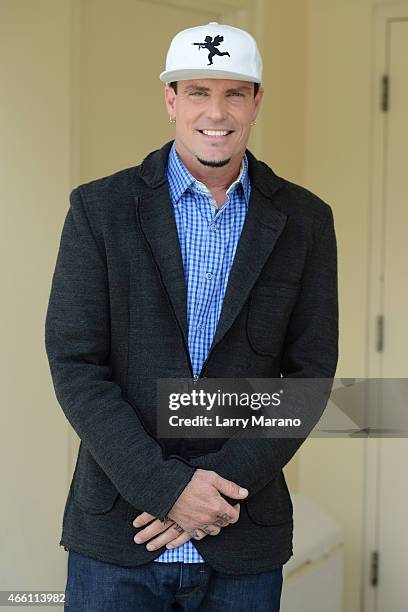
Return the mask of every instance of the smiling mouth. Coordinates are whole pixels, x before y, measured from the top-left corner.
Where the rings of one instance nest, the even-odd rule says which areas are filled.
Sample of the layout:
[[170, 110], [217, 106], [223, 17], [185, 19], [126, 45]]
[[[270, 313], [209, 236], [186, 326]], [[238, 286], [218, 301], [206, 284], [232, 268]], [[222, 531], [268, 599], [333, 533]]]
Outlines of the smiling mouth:
[[208, 138], [218, 138], [218, 139], [227, 137], [228, 136], [234, 131], [231, 130], [196, 130], [203, 135]]

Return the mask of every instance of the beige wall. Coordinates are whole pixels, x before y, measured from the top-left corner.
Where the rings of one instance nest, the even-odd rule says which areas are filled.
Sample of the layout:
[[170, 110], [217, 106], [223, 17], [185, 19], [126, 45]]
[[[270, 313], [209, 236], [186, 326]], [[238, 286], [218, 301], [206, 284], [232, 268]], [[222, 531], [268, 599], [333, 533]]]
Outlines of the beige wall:
[[280, 175], [296, 183], [302, 184], [304, 169], [305, 124], [306, 70], [307, 0], [275, 0], [271, 2], [264, 1], [264, 25], [262, 50], [264, 67], [264, 82], [265, 92], [262, 113], [263, 122], [262, 158]]
[[0, 0], [0, 170], [2, 297], [1, 303], [2, 337], [1, 365], [2, 379], [0, 464], [2, 468], [0, 572], [2, 589], [59, 589], [65, 572], [57, 539], [67, 487], [68, 429], [65, 418], [56, 408], [44, 351], [44, 315], [48, 297], [50, 280], [70, 182], [70, 36], [69, 3], [63, 0]]

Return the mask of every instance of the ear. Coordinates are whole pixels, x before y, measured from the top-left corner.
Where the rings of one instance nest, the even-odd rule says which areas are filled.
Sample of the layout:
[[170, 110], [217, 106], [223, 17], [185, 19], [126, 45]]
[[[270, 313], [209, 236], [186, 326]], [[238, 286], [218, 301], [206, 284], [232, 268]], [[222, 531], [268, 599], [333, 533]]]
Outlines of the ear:
[[165, 86], [164, 93], [166, 109], [169, 116], [170, 117], [175, 117], [176, 111], [176, 100], [177, 96], [172, 87], [170, 87], [167, 83]]

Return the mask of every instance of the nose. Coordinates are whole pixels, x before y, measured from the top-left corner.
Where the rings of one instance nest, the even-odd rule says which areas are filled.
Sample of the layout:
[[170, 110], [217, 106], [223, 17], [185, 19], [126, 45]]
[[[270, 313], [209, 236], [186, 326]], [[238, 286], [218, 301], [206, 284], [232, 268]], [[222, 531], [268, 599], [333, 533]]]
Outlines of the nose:
[[227, 115], [226, 108], [226, 102], [223, 97], [211, 96], [208, 104], [206, 109], [206, 113], [208, 117], [211, 121], [215, 123], [219, 122], [224, 121]]

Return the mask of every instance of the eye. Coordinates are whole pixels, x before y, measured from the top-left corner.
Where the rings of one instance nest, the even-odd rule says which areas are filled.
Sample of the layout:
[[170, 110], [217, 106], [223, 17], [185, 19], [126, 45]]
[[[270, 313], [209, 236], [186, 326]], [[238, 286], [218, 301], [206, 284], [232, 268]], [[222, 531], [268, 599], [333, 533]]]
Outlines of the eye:
[[196, 91], [197, 92], [193, 92], [189, 95], [195, 96], [199, 96], [206, 95], [204, 92]]
[[230, 95], [235, 96], [239, 96], [243, 97], [243, 94], [240, 92], [231, 92]]

